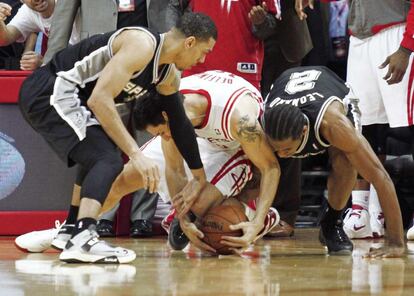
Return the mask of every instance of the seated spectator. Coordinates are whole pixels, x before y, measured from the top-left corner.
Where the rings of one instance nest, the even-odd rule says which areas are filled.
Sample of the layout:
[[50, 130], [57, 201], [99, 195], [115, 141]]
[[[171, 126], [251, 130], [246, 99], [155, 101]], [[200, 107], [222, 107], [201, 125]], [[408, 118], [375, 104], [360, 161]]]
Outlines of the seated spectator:
[[[23, 51], [23, 44], [19, 43], [14, 43], [7, 46], [0, 47], [0, 69], [12, 70], [16, 70], [20, 69], [19, 61]], [[22, 4], [19, 0], [3, 0], [7, 4], [11, 6], [12, 8], [11, 16], [7, 19], [6, 19], [4, 23], [7, 24], [10, 19], [12, 19]]]
[[[31, 33], [43, 32], [47, 37], [50, 29], [51, 21], [55, 6], [55, 0], [22, 0], [23, 4], [16, 14], [6, 26], [5, 21], [11, 14], [13, 8], [6, 3], [0, 1], [0, 46], [6, 46], [15, 42], [25, 42]], [[42, 56], [32, 51], [26, 51], [23, 57], [25, 61], [21, 65], [21, 70], [34, 70], [42, 64]], [[75, 29], [72, 34], [70, 45], [79, 42], [79, 32]]]

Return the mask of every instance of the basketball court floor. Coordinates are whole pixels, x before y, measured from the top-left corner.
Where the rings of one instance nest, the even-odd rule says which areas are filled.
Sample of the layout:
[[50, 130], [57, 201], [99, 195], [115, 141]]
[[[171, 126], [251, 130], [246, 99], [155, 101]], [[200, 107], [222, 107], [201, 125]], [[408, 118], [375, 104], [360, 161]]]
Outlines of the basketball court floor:
[[[57, 251], [51, 250], [41, 254], [30, 254], [19, 251], [13, 244], [14, 237], [0, 237], [0, 296], [30, 295], [98, 295], [102, 296], [117, 295], [315, 295], [414, 295], [414, 250], [405, 257], [396, 259], [364, 259], [360, 256], [371, 247], [381, 245], [383, 240], [354, 240], [355, 249], [352, 256], [326, 256], [324, 248], [317, 241], [317, 229], [297, 229], [294, 238], [274, 240], [262, 240], [250, 251], [244, 253], [241, 257], [236, 255], [219, 257], [206, 256], [191, 248], [185, 252], [171, 251], [167, 246], [165, 237], [142, 239], [119, 238], [109, 240], [136, 251], [138, 257], [132, 264], [118, 265], [69, 264], [59, 262]], [[414, 248], [414, 242], [408, 246]]]

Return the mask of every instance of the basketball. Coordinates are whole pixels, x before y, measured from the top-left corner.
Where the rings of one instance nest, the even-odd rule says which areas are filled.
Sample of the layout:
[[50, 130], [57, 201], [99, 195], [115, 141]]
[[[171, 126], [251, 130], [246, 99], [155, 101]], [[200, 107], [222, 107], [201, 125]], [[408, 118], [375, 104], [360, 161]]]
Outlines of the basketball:
[[222, 236], [235, 236], [239, 237], [243, 235], [242, 230], [232, 230], [228, 227], [231, 225], [235, 225], [241, 222], [248, 221], [243, 205], [237, 200], [233, 198], [228, 200], [227, 200], [222, 204], [211, 209], [208, 212], [201, 220], [201, 225], [200, 229], [204, 234], [203, 241], [215, 249], [218, 254], [227, 255], [234, 253], [229, 247], [220, 243]]

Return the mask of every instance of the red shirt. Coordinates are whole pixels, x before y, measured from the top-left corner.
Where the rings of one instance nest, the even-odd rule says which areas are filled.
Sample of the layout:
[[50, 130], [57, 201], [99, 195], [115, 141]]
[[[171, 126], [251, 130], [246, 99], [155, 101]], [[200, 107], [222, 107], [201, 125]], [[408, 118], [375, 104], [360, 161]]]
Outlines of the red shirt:
[[266, 0], [262, 1], [250, 0], [191, 0], [190, 4], [194, 12], [202, 12], [210, 16], [216, 24], [218, 31], [218, 38], [212, 52], [206, 58], [205, 63], [194, 66], [190, 70], [184, 71], [183, 76], [187, 76], [211, 70], [220, 70], [230, 72], [240, 76], [244, 78], [255, 86], [260, 90], [260, 85], [263, 56], [263, 41], [256, 38], [252, 32], [252, 24], [247, 15], [253, 7], [263, 2], [266, 2], [269, 12], [275, 14], [280, 11], [279, 0]]
[[403, 39], [401, 43], [401, 45], [405, 48], [409, 49], [414, 52], [414, 3], [412, 0], [411, 2], [411, 7], [407, 16], [406, 24], [406, 28]]

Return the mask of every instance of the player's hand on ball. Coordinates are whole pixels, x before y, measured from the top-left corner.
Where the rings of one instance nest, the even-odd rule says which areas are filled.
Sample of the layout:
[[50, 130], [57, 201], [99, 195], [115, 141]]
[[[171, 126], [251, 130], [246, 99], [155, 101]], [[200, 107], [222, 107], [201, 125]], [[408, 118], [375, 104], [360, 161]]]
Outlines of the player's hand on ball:
[[180, 226], [182, 230], [187, 237], [190, 241], [192, 245], [193, 245], [202, 251], [209, 253], [216, 253], [216, 250], [207, 244], [202, 241], [202, 239], [204, 235], [197, 227], [194, 223], [188, 221], [184, 221], [184, 219], [180, 219]]
[[194, 203], [197, 199], [204, 187], [205, 187], [206, 183], [200, 181], [194, 178], [188, 182], [181, 192], [176, 195], [172, 198], [173, 205], [177, 212], [178, 219], [181, 219], [184, 215], [188, 213]]
[[247, 222], [243, 222], [236, 225], [231, 225], [230, 228], [232, 230], [236, 230], [241, 229], [243, 232], [243, 236], [239, 237], [227, 236], [222, 236], [222, 243], [231, 247], [238, 248], [246, 248], [253, 243], [258, 234], [263, 227], [263, 223], [259, 224], [254, 221], [249, 221]]
[[365, 255], [364, 254], [364, 258], [396, 258], [403, 257], [405, 253], [406, 249], [404, 245], [403, 246], [399, 245], [390, 244], [379, 248], [370, 248], [369, 252]]

